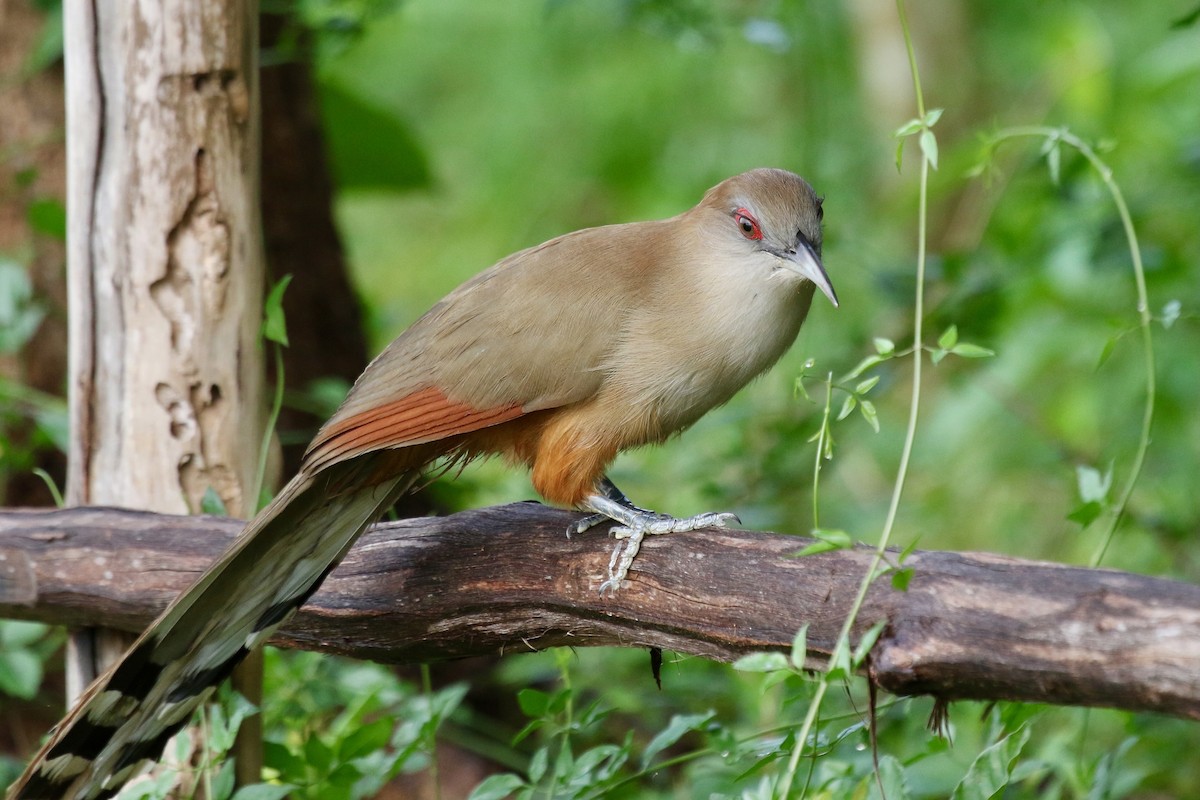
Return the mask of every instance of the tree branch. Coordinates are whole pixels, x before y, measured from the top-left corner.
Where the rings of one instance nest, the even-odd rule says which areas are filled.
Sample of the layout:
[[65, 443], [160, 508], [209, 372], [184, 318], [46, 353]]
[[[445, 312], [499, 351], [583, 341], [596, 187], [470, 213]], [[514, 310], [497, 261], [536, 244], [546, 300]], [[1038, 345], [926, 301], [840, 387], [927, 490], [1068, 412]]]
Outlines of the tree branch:
[[[652, 646], [726, 661], [756, 650], [789, 648], [795, 631], [807, 622], [809, 655], [828, 655], [871, 553], [866, 548], [794, 558], [806, 540], [775, 534], [739, 531], [707, 531], [648, 538], [625, 587], [614, 597], [598, 596], [613, 544], [597, 532], [566, 539], [570, 513], [526, 503], [378, 525], [366, 534], [316, 595], [272, 640], [277, 644], [395, 663], [570, 645]], [[881, 618], [889, 621], [870, 658], [869, 675], [880, 687], [898, 694], [930, 694], [945, 699], [1002, 699], [1147, 710], [1200, 719], [1200, 587], [1155, 578], [975, 553], [915, 552], [905, 564], [915, 572], [906, 592], [894, 590], [886, 577], [874, 583], [857, 625], [859, 634]], [[179, 517], [105, 508], [76, 508], [63, 511], [0, 511], [0, 615], [72, 625], [98, 625], [138, 632], [206, 568], [241, 527], [239, 521], [208, 517]]]

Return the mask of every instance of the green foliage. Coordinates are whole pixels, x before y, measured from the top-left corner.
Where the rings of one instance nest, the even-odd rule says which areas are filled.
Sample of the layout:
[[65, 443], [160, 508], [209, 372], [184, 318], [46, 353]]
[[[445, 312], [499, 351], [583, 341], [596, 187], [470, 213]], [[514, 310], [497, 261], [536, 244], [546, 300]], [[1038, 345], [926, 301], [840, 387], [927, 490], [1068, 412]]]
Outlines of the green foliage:
[[[276, 5], [316, 38], [316, 71], [338, 189], [338, 219], [380, 346], [454, 285], [507, 253], [582, 226], [678, 213], [716, 180], [750, 166], [781, 165], [806, 174], [826, 197], [825, 261], [844, 304], [837, 312], [818, 303], [786, 361], [670, 446], [622, 457], [613, 475], [642, 505], [682, 513], [709, 507], [735, 509], [750, 527], [813, 532], [824, 550], [875, 540], [884, 520], [904, 551], [883, 553], [868, 578], [908, 591], [920, 577], [907, 562], [913, 547], [980, 550], [1111, 566], [1196, 581], [1200, 497], [1194, 489], [1200, 371], [1193, 369], [1200, 301], [1195, 209], [1200, 208], [1195, 111], [1195, 13], [1188, 6], [1132, 16], [1123, 2], [978, 4], [949, 13], [910, 8], [924, 86], [917, 107], [889, 77], [907, 70], [874, 35], [902, 36], [894, 11], [799, 3], [560, 0], [463, 1], [307, 0]], [[923, 730], [928, 701], [882, 699], [874, 759], [863, 685], [850, 678], [883, 628], [863, 619], [826, 660], [799, 631], [789, 653], [752, 653], [730, 669], [696, 659], [669, 659], [658, 694], [637, 651], [507, 656], [494, 677], [522, 716], [512, 730], [487, 728], [460, 705], [462, 688], [426, 694], [359, 665], [270, 656], [271, 783], [245, 788], [237, 798], [366, 796], [394, 773], [430, 767], [434, 731], [488, 755], [502, 770], [476, 787], [473, 797], [939, 797], [1065, 798], [1200, 795], [1196, 727], [1145, 715], [961, 703], [950, 709], [954, 745]], [[0, 380], [0, 418], [35, 419], [35, 443], [0, 440], [0, 469], [27, 468], [31, 447], [66, 443], [62, 403]], [[434, 491], [451, 508], [533, 496], [524, 477], [500, 465], [476, 465]], [[15, 256], [0, 280], [0, 341], [22, 346], [44, 313]], [[901, 502], [889, 511], [889, 492], [905, 442], [915, 359], [936, 363], [920, 377], [921, 406]], [[29, 209], [27, 222], [42, 235], [58, 236], [62, 210], [44, 202]], [[913, 318], [914, 254], [922, 242], [928, 281], [920, 318]], [[301, 400], [329, 411], [346, 388], [327, 384]]]
[[[0, 488], [10, 475], [34, 471], [39, 452], [49, 449], [65, 450], [67, 446], [68, 427], [65, 402], [59, 397], [52, 396], [23, 385], [0, 371]], [[25, 265], [21, 260], [0, 253], [0, 361], [27, 346], [46, 317], [46, 309], [35, 293]]]
[[45, 315], [44, 309], [34, 298], [31, 284], [24, 265], [12, 259], [0, 256], [0, 353], [13, 353], [25, 345], [35, 332]]
[[286, 322], [283, 307], [283, 296], [292, 279], [292, 275], [288, 274], [273, 284], [264, 302], [264, 318], [262, 328], [262, 335], [267, 340], [284, 346], [288, 345]]
[[343, 190], [374, 190], [397, 191], [428, 187], [431, 178], [425, 153], [408, 126], [395, 115], [370, 103], [360, 95], [334, 84], [323, 87], [321, 104], [333, 173]]
[[0, 694], [26, 699], [35, 697], [43, 678], [44, 663], [48, 656], [56, 651], [62, 640], [62, 634], [41, 623], [11, 620], [0, 620]]
[[267, 731], [266, 768], [274, 783], [292, 786], [291, 797], [345, 799], [373, 797], [395, 775], [427, 765], [435, 733], [461, 703], [468, 687], [458, 683], [430, 693], [419, 693], [380, 666], [339, 661], [309, 653], [282, 653], [268, 649], [268, 673], [265, 687], [273, 701], [264, 714]]

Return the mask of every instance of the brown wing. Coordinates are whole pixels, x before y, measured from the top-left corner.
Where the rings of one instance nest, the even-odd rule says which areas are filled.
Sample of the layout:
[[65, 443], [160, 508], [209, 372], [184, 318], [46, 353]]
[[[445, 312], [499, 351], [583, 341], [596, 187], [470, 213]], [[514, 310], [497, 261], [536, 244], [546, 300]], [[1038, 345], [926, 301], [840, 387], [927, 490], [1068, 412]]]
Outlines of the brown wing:
[[341, 461], [371, 451], [411, 446], [445, 439], [515, 419], [525, 413], [518, 404], [482, 409], [451, 401], [438, 388], [430, 387], [342, 419], [336, 417], [319, 432], [305, 457], [309, 468], [318, 469], [333, 461]]

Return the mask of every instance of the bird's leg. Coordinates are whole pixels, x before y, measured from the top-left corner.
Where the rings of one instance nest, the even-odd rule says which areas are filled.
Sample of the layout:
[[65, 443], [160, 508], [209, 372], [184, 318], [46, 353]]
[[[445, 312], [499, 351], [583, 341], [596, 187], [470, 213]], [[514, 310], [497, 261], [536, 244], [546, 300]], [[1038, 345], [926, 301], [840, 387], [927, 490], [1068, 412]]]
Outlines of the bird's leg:
[[[666, 516], [635, 506], [619, 488], [606, 476], [602, 476], [596, 487], [601, 496], [614, 502], [629, 510], [643, 514], [658, 517]], [[567, 530], [567, 537], [571, 538], [573, 534], [582, 533], [608, 521], [612, 521], [616, 518], [604, 513], [594, 513], [572, 524]]]
[[709, 512], [682, 519], [646, 510], [633, 505], [628, 499], [606, 476], [597, 485], [598, 493], [587, 497], [581, 504], [581, 508], [595, 513], [574, 524], [568, 532], [582, 532], [607, 520], [620, 523], [609, 531], [617, 538], [626, 540], [618, 544], [610, 561], [609, 578], [600, 586], [600, 592], [615, 591], [627, 574], [645, 536], [688, 531], [712, 527], [722, 528], [741, 522], [735, 514]]

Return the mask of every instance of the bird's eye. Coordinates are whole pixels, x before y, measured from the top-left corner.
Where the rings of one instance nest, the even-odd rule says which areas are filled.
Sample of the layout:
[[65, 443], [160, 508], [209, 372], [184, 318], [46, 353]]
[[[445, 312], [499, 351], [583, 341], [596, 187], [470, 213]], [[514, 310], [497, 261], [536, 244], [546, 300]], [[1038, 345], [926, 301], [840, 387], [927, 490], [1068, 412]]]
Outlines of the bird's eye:
[[739, 208], [734, 212], [733, 217], [741, 232], [744, 237], [751, 240], [761, 240], [763, 235], [758, 222], [750, 212], [744, 208]]

